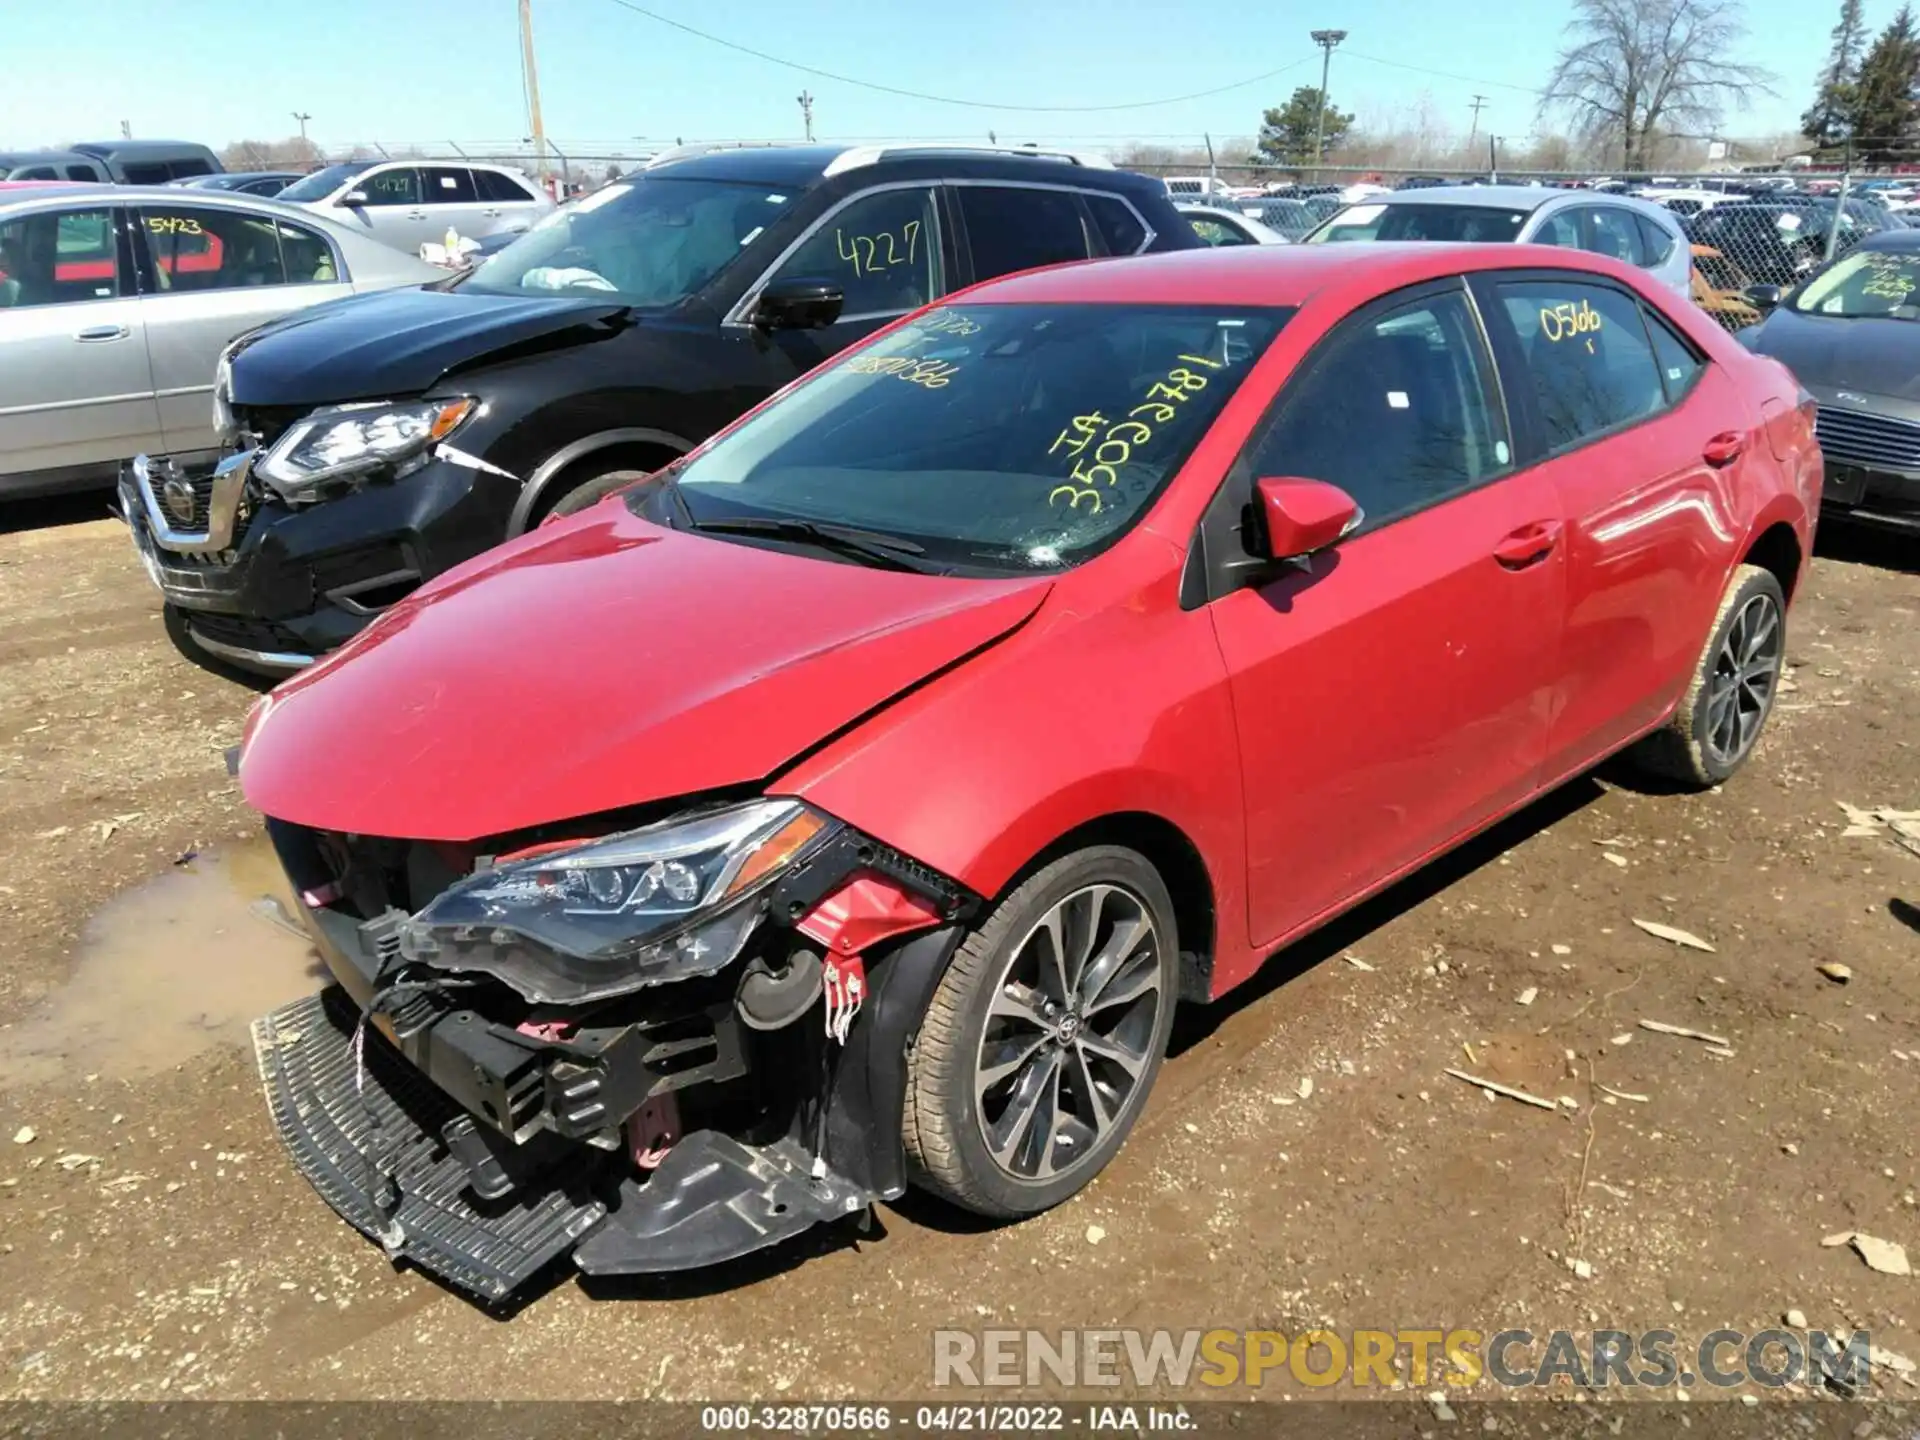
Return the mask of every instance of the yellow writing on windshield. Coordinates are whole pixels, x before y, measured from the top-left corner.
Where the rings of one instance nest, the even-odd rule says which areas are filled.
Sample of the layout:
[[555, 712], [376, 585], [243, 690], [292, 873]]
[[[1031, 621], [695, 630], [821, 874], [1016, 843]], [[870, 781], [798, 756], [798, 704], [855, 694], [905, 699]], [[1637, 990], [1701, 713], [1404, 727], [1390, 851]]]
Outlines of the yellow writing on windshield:
[[963, 313], [950, 310], [937, 310], [913, 322], [912, 329], [925, 336], [948, 335], [967, 337], [979, 333], [982, 327]]
[[853, 373], [891, 375], [928, 389], [944, 388], [960, 367], [955, 364], [935, 359], [894, 356], [857, 355], [846, 361], [846, 368]]
[[1223, 362], [1183, 353], [1163, 377], [1148, 388], [1146, 401], [1133, 407], [1122, 421], [1110, 425], [1099, 411], [1073, 417], [1048, 449], [1049, 456], [1064, 452], [1075, 461], [1066, 482], [1049, 491], [1049, 504], [1098, 515], [1106, 499], [1124, 503], [1117, 492], [1120, 468], [1153, 439], [1155, 425], [1164, 425], [1176, 417], [1187, 398], [1205, 388], [1209, 377], [1190, 367], [1219, 370]]
[[856, 276], [881, 273], [896, 266], [914, 264], [921, 225], [919, 219], [906, 222], [897, 234], [890, 231], [869, 234], [859, 233], [849, 236], [844, 230], [836, 229], [836, 248], [840, 259], [849, 263]]
[[1904, 263], [1897, 259], [1888, 264], [1878, 256], [1868, 260], [1869, 277], [1861, 290], [1862, 295], [1891, 300], [1897, 303], [1904, 303], [1916, 288], [1916, 282]]
[[1591, 337], [1603, 329], [1602, 317], [1593, 309], [1588, 301], [1582, 300], [1577, 305], [1573, 302], [1564, 302], [1548, 307], [1542, 307], [1538, 313], [1542, 335], [1551, 343], [1585, 337], [1585, 347], [1588, 353], [1595, 353]]

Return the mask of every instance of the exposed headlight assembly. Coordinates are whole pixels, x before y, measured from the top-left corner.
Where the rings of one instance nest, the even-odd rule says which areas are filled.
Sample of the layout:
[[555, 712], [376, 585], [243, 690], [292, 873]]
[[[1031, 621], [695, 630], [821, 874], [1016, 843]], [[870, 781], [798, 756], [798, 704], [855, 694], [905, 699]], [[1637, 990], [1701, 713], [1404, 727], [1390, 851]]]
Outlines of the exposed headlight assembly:
[[406, 958], [442, 968], [491, 973], [537, 1004], [593, 1000], [716, 972], [735, 958], [761, 916], [763, 890], [837, 831], [839, 824], [794, 800], [760, 800], [494, 865], [453, 885], [415, 915], [402, 931], [401, 948]]
[[234, 441], [238, 434], [238, 425], [231, 408], [232, 366], [233, 344], [228, 344], [218, 357], [212, 401], [212, 425], [217, 437], [223, 444]]
[[328, 482], [389, 466], [404, 474], [412, 462], [423, 460], [430, 447], [451, 435], [478, 407], [471, 396], [409, 403], [366, 402], [319, 409], [285, 431], [253, 469], [287, 500], [309, 499]]

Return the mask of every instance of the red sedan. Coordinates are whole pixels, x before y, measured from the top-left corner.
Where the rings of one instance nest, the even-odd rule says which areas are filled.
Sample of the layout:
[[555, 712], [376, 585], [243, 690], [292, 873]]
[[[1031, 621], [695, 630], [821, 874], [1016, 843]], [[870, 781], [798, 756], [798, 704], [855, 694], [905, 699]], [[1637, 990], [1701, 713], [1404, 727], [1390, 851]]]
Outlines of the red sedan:
[[1207, 1002], [1247, 979], [1267, 955], [1616, 750], [1684, 786], [1723, 782], [1750, 756], [1780, 683], [1787, 608], [1806, 566], [1822, 471], [1807, 402], [1789, 375], [1630, 267], [1556, 248], [1384, 246], [1189, 252], [1036, 271], [981, 285], [898, 322], [799, 382], [667, 470], [442, 576], [258, 706], [239, 762], [339, 986], [262, 1024], [259, 1051], [273, 1111], [298, 1163], [338, 1211], [389, 1249], [482, 1294], [504, 1294], [561, 1253], [590, 1273], [670, 1270], [732, 1258], [917, 1184], [986, 1216], [1028, 1216], [1075, 1194], [1112, 1158], [1144, 1106], [1178, 1001]]

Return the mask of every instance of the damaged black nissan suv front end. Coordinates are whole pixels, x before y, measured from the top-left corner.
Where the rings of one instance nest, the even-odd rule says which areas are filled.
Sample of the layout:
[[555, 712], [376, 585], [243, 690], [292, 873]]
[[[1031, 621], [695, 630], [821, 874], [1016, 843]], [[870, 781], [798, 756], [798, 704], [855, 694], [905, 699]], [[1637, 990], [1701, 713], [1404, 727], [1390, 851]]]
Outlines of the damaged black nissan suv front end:
[[269, 830], [335, 985], [257, 1022], [256, 1049], [273, 1119], [301, 1169], [336, 1211], [388, 1251], [484, 1299], [503, 1298], [565, 1254], [591, 1276], [676, 1271], [733, 1259], [899, 1194], [907, 1184], [900, 1135], [908, 1037], [945, 965], [975, 898], [906, 857], [793, 799], [759, 798], [642, 816], [600, 839], [528, 833], [497, 855], [445, 843], [353, 837], [270, 820]]

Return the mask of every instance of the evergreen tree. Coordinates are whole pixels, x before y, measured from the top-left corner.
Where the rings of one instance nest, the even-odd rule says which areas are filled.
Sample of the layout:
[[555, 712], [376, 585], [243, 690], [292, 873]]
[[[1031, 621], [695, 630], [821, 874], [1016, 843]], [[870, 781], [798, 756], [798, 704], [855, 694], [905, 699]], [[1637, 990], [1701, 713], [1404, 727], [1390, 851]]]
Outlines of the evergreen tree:
[[[1312, 157], [1322, 97], [1319, 87], [1303, 86], [1298, 88], [1285, 106], [1266, 110], [1258, 138], [1258, 154], [1250, 158], [1256, 163], [1296, 164]], [[1354, 114], [1341, 112], [1328, 101], [1324, 120], [1323, 154], [1332, 155], [1344, 140], [1355, 119]]]
[[1840, 19], [1832, 31], [1832, 46], [1828, 63], [1821, 72], [1814, 103], [1803, 115], [1801, 123], [1804, 134], [1821, 146], [1837, 145], [1847, 137], [1849, 112], [1852, 108], [1866, 36], [1862, 15], [1862, 0], [1842, 0]]
[[1920, 31], [1910, 7], [1904, 4], [1891, 23], [1880, 33], [1861, 64], [1848, 120], [1849, 132], [1856, 142], [1856, 155], [1872, 164], [1900, 158], [1913, 129], [1916, 116], [1915, 90], [1920, 81]]

